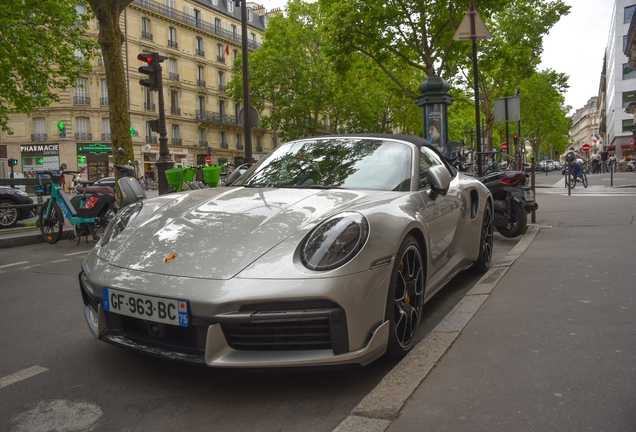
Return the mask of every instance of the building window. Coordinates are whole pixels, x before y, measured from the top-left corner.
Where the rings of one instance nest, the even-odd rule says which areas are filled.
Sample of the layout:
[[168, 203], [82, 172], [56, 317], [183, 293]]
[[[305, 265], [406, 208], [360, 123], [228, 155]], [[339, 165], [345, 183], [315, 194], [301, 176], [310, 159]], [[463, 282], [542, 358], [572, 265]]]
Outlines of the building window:
[[149, 111], [153, 111], [155, 110], [154, 97], [154, 92], [152, 91], [147, 87], [143, 87], [144, 99], [144, 109]]
[[219, 30], [223, 28], [221, 20], [217, 18], [214, 19], [214, 24], [215, 30]]
[[177, 61], [174, 59], [169, 59], [169, 79], [177, 81], [179, 81], [179, 75], [177, 72]]
[[249, 22], [252, 22], [253, 20], [253, 12], [252, 8], [247, 8], [247, 17]]
[[636, 78], [636, 71], [630, 68], [629, 67], [627, 63], [626, 63], [622, 65], [623, 73], [623, 80], [631, 79]]
[[150, 30], [150, 22], [151, 21], [146, 18], [142, 18], [142, 30], [141, 37], [152, 41], [153, 37]]
[[623, 107], [627, 107], [630, 103], [635, 102], [636, 102], [636, 91], [627, 91], [629, 92], [624, 92], [622, 93], [622, 97]]
[[171, 114], [176, 115], [180, 115], [179, 102], [179, 92], [175, 90], [171, 90], [170, 92], [171, 110]]
[[220, 134], [220, 143], [222, 148], [227, 148], [227, 142], [226, 133], [225, 131], [221, 131]]
[[196, 40], [196, 55], [204, 57], [205, 55], [205, 53], [203, 47], [204, 45], [203, 40], [201, 37], [197, 37]]
[[231, 24], [230, 27], [230, 31], [232, 39], [232, 40], [237, 41], [238, 41], [237, 27], [235, 25]]
[[207, 145], [206, 130], [207, 129], [199, 129], [199, 145], [201, 146], [205, 146]]
[[623, 36], [623, 48], [622, 50], [624, 53], [627, 47], [628, 40], [628, 36]]
[[255, 43], [257, 42], [257, 38], [256, 34], [252, 32], [251, 34], [250, 32], [250, 40]]
[[45, 118], [33, 118], [33, 128], [34, 132], [32, 135], [31, 141], [47, 141], [46, 126], [46, 122]]
[[170, 26], [168, 33], [168, 46], [174, 48], [178, 48], [177, 37], [176, 29], [171, 27]]
[[199, 96], [198, 99], [198, 109], [201, 113], [203, 116], [206, 110], [205, 101], [205, 97], [201, 96]]
[[172, 128], [172, 144], [177, 145], [181, 145], [182, 143], [180, 136], [179, 125], [174, 125], [173, 123]]
[[227, 8], [229, 13], [233, 13], [234, 11], [234, 4], [233, 0], [227, 0]]
[[105, 79], [101, 79], [100, 82], [100, 106], [107, 106], [108, 104], [108, 94], [107, 83]]
[[224, 73], [222, 72], [218, 72], [218, 80], [219, 90], [224, 90], [225, 86], [225, 82]]
[[219, 112], [222, 118], [225, 114], [225, 101], [219, 101]]
[[165, 5], [169, 8], [174, 8], [174, 0], [165, 0]]
[[107, 118], [102, 118], [102, 132], [101, 137], [102, 141], [111, 141], [110, 118], [106, 117]]
[[90, 104], [90, 99], [88, 95], [88, 78], [77, 78], [75, 87], [74, 92], [74, 104]]
[[92, 136], [90, 132], [90, 118], [86, 117], [75, 117], [75, 140], [92, 140]]
[[233, 61], [237, 61], [236, 60], [238, 56], [238, 50], [234, 49], [236, 50], [233, 50]]
[[239, 114], [241, 109], [241, 105], [239, 103], [235, 103], [235, 116], [238, 120], [239, 116]]
[[238, 149], [242, 149], [242, 137], [240, 133], [237, 133], [236, 136], [236, 148]]
[[624, 12], [624, 23], [628, 23], [627, 24], [631, 23], [632, 18], [636, 9], [636, 5], [632, 5], [632, 6], [625, 7]]
[[264, 17], [263, 15], [263, 23], [265, 28], [267, 28], [268, 24], [269, 18], [266, 14]]
[[634, 129], [634, 120], [633, 118], [631, 119], [622, 120], [622, 132], [632, 132]]

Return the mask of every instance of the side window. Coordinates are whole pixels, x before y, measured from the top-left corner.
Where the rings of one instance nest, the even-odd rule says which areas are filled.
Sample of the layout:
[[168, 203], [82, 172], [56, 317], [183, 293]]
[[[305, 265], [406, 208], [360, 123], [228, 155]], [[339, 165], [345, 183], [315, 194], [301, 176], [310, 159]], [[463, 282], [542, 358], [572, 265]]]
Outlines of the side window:
[[425, 147], [421, 147], [420, 152], [419, 164], [420, 184], [420, 189], [429, 187], [428, 172], [432, 166], [443, 165], [443, 163], [437, 154], [430, 150]]

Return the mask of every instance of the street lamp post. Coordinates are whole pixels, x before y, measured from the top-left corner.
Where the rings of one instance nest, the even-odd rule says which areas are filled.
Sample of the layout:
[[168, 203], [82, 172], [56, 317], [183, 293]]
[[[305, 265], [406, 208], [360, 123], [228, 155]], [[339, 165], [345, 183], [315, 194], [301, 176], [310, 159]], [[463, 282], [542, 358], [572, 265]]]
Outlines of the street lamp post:
[[247, 22], [247, 13], [246, 0], [234, 0], [234, 3], [237, 7], [240, 3], [241, 9], [241, 20], [242, 42], [242, 70], [243, 76], [244, 122], [245, 146], [244, 155], [245, 153], [245, 163], [252, 163], [251, 114], [249, 83], [248, 60], [248, 45]]

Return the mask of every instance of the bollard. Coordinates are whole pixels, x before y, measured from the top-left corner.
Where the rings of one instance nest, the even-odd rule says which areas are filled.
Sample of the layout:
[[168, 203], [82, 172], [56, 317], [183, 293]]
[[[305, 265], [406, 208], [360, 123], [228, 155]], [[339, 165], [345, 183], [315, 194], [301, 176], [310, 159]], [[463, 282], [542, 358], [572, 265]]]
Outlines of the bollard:
[[610, 186], [613, 187], [613, 165], [611, 164], [609, 165], [610, 177]]
[[[535, 203], [536, 201], [535, 180], [535, 170], [534, 157], [531, 157], [531, 186], [532, 194], [533, 192], [535, 199]], [[536, 211], [532, 209], [531, 216], [531, 222], [534, 223], [536, 222]]]

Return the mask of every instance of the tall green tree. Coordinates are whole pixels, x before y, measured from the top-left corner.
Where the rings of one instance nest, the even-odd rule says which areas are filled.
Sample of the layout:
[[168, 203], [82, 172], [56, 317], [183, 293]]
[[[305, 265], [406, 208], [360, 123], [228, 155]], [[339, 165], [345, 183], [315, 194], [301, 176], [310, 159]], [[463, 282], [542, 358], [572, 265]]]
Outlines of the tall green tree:
[[[134, 156], [130, 131], [130, 121], [128, 113], [127, 92], [127, 86], [122, 48], [125, 38], [120, 26], [120, 17], [124, 9], [134, 0], [87, 0], [98, 20], [100, 29], [98, 41], [104, 59], [109, 103], [109, 113], [111, 128], [111, 137], [114, 151], [113, 155], [116, 163], [124, 163], [129, 160], [134, 160]], [[119, 155], [115, 149], [124, 148], [124, 155]]]
[[8, 115], [13, 112], [30, 113], [36, 109], [48, 106], [53, 102], [59, 101], [58, 92], [74, 85], [80, 74], [90, 72], [91, 68], [87, 60], [95, 54], [96, 44], [84, 37], [90, 16], [79, 12], [86, 3], [82, 0], [42, 0], [31, 2], [19, 0], [3, 0], [0, 4], [0, 129], [11, 134], [12, 130], [8, 126]]
[[540, 154], [552, 156], [554, 150], [562, 154], [569, 144], [569, 136], [570, 120], [567, 115], [571, 108], [564, 104], [564, 93], [568, 88], [566, 75], [552, 70], [546, 70], [533, 74], [529, 77], [521, 81], [519, 86], [521, 90], [521, 121], [524, 138], [530, 142], [533, 155], [537, 161]]

